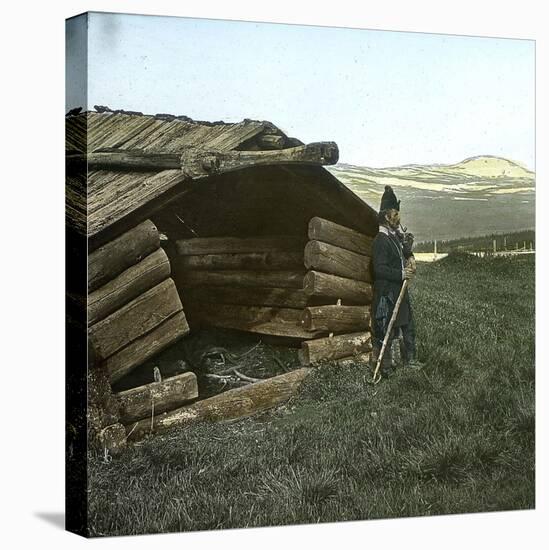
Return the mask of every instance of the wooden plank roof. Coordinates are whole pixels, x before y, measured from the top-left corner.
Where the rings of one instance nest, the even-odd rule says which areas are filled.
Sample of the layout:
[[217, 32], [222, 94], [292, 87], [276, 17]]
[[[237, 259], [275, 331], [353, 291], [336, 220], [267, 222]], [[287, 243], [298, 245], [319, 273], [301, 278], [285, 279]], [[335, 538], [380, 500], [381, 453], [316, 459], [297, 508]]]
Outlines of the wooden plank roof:
[[266, 130], [270, 133], [285, 136], [283, 132], [267, 121], [246, 120], [236, 123], [228, 123], [220, 122], [212, 123], [192, 120], [186, 117], [177, 118], [166, 115], [146, 115], [112, 111], [105, 112], [87, 112], [66, 116], [66, 151], [83, 153], [98, 151], [107, 148], [125, 150], [139, 149], [145, 152], [178, 152], [185, 148], [199, 146], [206, 149], [213, 149], [223, 152], [232, 150]]
[[[234, 123], [194, 121], [185, 116], [159, 115], [144, 115], [140, 113], [107, 110], [102, 108], [97, 111], [66, 115], [66, 151], [69, 159], [84, 158], [87, 163], [67, 168], [66, 212], [68, 221], [79, 233], [88, 237], [90, 249], [115, 236], [134, 220], [136, 224], [169, 202], [195, 188], [198, 179], [214, 175], [208, 172], [219, 160], [231, 169], [239, 169], [244, 159], [248, 164], [293, 162], [296, 167], [301, 163], [307, 168], [306, 164], [331, 164], [337, 162], [337, 145], [329, 142], [304, 146], [299, 140], [287, 136], [270, 122], [249, 120]], [[101, 165], [92, 168], [91, 157], [127, 156], [132, 160], [136, 155], [174, 157], [181, 160], [180, 168], [154, 167], [148, 165], [138, 168]], [[201, 164], [213, 162], [210, 157], [213, 151], [214, 165], [203, 170]], [[189, 169], [193, 161], [201, 173]], [[311, 154], [315, 157], [312, 163], [305, 162]], [[345, 188], [343, 195], [353, 202], [347, 195], [350, 191]], [[368, 209], [367, 218], [371, 217], [370, 208], [360, 201]]]
[[[145, 115], [138, 113], [110, 110], [103, 108], [98, 110], [66, 115], [66, 154], [88, 154], [99, 151], [140, 151], [144, 153], [181, 153], [189, 148], [198, 147], [223, 153], [239, 148], [246, 149], [245, 144], [263, 132], [283, 137], [290, 144], [296, 145], [297, 140], [290, 141], [284, 133], [268, 121], [245, 120], [237, 123], [195, 121], [185, 116], [178, 117], [171, 115]], [[189, 177], [180, 170], [132, 171], [95, 170], [86, 174], [71, 170], [67, 175], [66, 209], [68, 218], [80, 233], [93, 237], [122, 218], [143, 207], [150, 201], [182, 184]]]

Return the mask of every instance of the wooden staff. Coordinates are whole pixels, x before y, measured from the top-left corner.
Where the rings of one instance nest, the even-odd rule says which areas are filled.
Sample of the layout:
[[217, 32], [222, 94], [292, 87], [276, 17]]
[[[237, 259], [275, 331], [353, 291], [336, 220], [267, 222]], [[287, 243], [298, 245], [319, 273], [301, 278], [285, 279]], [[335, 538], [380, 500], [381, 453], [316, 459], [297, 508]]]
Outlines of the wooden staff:
[[377, 378], [378, 374], [381, 364], [389, 339], [396, 318], [408, 284], [408, 278], [403, 283], [396, 303], [394, 307], [392, 315], [383, 341], [382, 346], [377, 362], [375, 370], [373, 374], [372, 382], [377, 383], [382, 377]]

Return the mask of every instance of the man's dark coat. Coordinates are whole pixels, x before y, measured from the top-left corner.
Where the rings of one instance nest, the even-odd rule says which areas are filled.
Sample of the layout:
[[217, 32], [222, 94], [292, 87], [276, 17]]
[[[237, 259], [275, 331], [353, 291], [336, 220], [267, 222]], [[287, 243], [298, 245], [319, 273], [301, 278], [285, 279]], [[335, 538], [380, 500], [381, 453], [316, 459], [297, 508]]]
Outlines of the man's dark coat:
[[[374, 283], [373, 303], [372, 312], [375, 320], [380, 318], [384, 312], [384, 305], [389, 305], [389, 310], [385, 308], [386, 322], [387, 325], [397, 300], [403, 281], [403, 272], [405, 261], [402, 249], [402, 245], [397, 236], [380, 231], [374, 239], [372, 247], [372, 256]], [[410, 323], [410, 302], [407, 290], [401, 303], [394, 327], [398, 327]], [[381, 340], [384, 336], [379, 322], [373, 322], [372, 326], [376, 337]]]

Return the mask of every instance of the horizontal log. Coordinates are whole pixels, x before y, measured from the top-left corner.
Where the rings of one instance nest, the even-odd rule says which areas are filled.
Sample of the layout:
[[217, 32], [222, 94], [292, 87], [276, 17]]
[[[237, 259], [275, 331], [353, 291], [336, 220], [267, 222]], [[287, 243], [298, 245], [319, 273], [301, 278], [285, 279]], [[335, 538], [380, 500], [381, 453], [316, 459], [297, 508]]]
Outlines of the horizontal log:
[[174, 263], [175, 274], [174, 275], [178, 288], [201, 286], [215, 286], [260, 287], [289, 288], [302, 289], [305, 271], [236, 271], [232, 270], [218, 271], [207, 270], [197, 271], [186, 271], [180, 270], [176, 259]]
[[197, 376], [191, 372], [187, 372], [167, 379], [160, 382], [156, 382], [117, 393], [114, 397], [118, 400], [120, 415], [120, 422], [125, 424], [145, 418], [151, 417], [180, 407], [198, 397]]
[[109, 357], [103, 362], [103, 366], [109, 374], [111, 384], [115, 383], [132, 370], [182, 337], [189, 333], [189, 328], [183, 311], [180, 311], [156, 327], [150, 332], [139, 338]]
[[88, 324], [91, 325], [103, 319], [132, 300], [169, 277], [171, 269], [169, 260], [163, 249], [159, 248], [141, 261], [125, 270], [119, 275], [88, 295]]
[[372, 278], [369, 272], [369, 265], [370, 261], [369, 257], [344, 249], [340, 247], [318, 241], [309, 241], [305, 247], [304, 258], [305, 267], [315, 270], [357, 280], [370, 282]]
[[201, 324], [218, 327], [227, 328], [260, 334], [304, 339], [316, 337], [324, 333], [317, 331], [309, 331], [302, 328], [300, 323], [302, 311], [297, 309], [231, 305], [198, 303], [186, 304], [186, 310], [192, 323], [197, 321]]
[[232, 151], [226, 152], [208, 151], [197, 149], [190, 149], [182, 154], [181, 164], [184, 171], [193, 177], [199, 177], [205, 174], [211, 175], [224, 173], [249, 167], [292, 164], [310, 165], [319, 166], [336, 164], [339, 158], [339, 152], [337, 144], [333, 142], [318, 142], [279, 150], [261, 151]]
[[371, 256], [371, 250], [374, 237], [365, 235], [352, 229], [343, 226], [319, 217], [315, 217], [310, 220], [308, 228], [308, 233], [309, 239], [321, 241], [330, 244], [364, 255]]
[[170, 278], [150, 289], [107, 317], [89, 328], [88, 335], [99, 360], [103, 360], [112, 355], [135, 340], [141, 337], [182, 309], [182, 305], [174, 281]]
[[341, 335], [302, 342], [298, 355], [302, 365], [310, 365], [323, 360], [335, 360], [369, 351], [371, 348], [371, 336], [370, 332], [359, 332], [355, 333]]
[[193, 404], [154, 417], [152, 421], [147, 419], [127, 425], [126, 429], [129, 440], [138, 440], [152, 433], [160, 433], [177, 428], [184, 428], [199, 422], [210, 422], [230, 420], [249, 416], [275, 407], [285, 402], [297, 392], [303, 380], [311, 370], [307, 368], [301, 368], [296, 370], [258, 382], [224, 392], [213, 397], [199, 401]]
[[303, 328], [307, 330], [315, 330], [338, 333], [370, 329], [370, 306], [365, 306], [322, 305], [304, 308], [301, 319]]
[[281, 149], [285, 146], [285, 141], [284, 136], [272, 134], [262, 134], [257, 137], [256, 140], [257, 143], [261, 149], [270, 150]]
[[264, 252], [293, 252], [302, 251], [306, 241], [302, 238], [291, 236], [272, 236], [270, 237], [252, 237], [248, 238], [228, 237], [214, 237], [183, 239], [176, 241], [176, 250], [179, 255], [224, 254], [237, 253]]
[[160, 247], [159, 233], [152, 221], [147, 220], [97, 249], [88, 256], [88, 291], [92, 292], [117, 276], [131, 266], [137, 263]]
[[260, 252], [217, 254], [189, 255], [178, 258], [177, 262], [180, 267], [187, 270], [193, 269], [198, 270], [280, 270], [298, 268], [303, 268], [303, 252], [287, 252], [271, 251], [269, 252]]
[[311, 296], [321, 296], [332, 297], [353, 302], [359, 304], [369, 304], [372, 300], [373, 290], [371, 284], [330, 274], [323, 273], [316, 271], [309, 271], [304, 278], [304, 289], [307, 294]]
[[148, 171], [174, 169], [181, 169], [181, 158], [179, 154], [145, 152], [141, 150], [119, 150], [94, 152], [86, 154], [80, 154], [68, 155], [66, 158], [68, 170], [87, 165], [88, 170], [117, 170]]
[[195, 287], [193, 288], [186, 288], [181, 291], [184, 308], [187, 298], [191, 301], [197, 302], [241, 305], [282, 307], [298, 309], [305, 307], [310, 297], [301, 289], [257, 287]]

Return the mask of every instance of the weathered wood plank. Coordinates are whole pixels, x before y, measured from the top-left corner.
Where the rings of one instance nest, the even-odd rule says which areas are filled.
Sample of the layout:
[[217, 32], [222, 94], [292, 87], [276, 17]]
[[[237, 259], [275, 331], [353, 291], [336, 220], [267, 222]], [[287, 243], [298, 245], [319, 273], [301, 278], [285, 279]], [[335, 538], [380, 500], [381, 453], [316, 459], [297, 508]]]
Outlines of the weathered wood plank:
[[336, 164], [339, 157], [339, 152], [337, 144], [333, 142], [319, 142], [277, 150], [261, 151], [237, 151], [221, 152], [213, 150], [191, 149], [184, 151], [181, 158], [181, 164], [185, 172], [194, 178], [206, 174], [210, 175], [230, 172], [236, 170], [254, 166], [276, 165], [280, 164], [284, 165], [293, 164], [321, 166]]
[[161, 351], [188, 333], [189, 329], [184, 312], [180, 311], [156, 327], [150, 332], [139, 338], [106, 359], [103, 363], [103, 368], [107, 369], [112, 384], [117, 381], [134, 368], [148, 359]]
[[[136, 174], [120, 173], [116, 179], [117, 184], [111, 184], [102, 192], [101, 196], [89, 195], [90, 209], [93, 204], [93, 211], [88, 213], [88, 235], [95, 240], [99, 239], [99, 233], [110, 229], [116, 224], [124, 226], [124, 220], [131, 214], [145, 209], [149, 217], [158, 206], [158, 202], [153, 206], [153, 201], [162, 201], [162, 195], [170, 193], [170, 200], [189, 191], [189, 176], [180, 170], [164, 170], [144, 178], [140, 178], [137, 184], [136, 179]], [[110, 172], [105, 172], [106, 176]]]
[[134, 171], [147, 170], [154, 170], [158, 171], [170, 169], [181, 169], [181, 156], [177, 154], [144, 152], [140, 150], [114, 150], [112, 151], [104, 151], [82, 154], [67, 155], [66, 160], [68, 170], [78, 169], [83, 166], [87, 166], [89, 170], [129, 170]]
[[178, 259], [178, 265], [184, 269], [207, 270], [285, 270], [296, 268], [303, 268], [303, 253], [299, 252], [287, 252], [272, 251], [268, 252], [254, 252], [234, 254], [215, 254], [193, 255], [183, 256]]
[[120, 420], [124, 425], [141, 419], [148, 418], [178, 408], [198, 397], [198, 388], [196, 375], [190, 371], [158, 382], [154, 382], [114, 394], [119, 404]]
[[348, 278], [362, 281], [371, 282], [371, 277], [369, 271], [369, 257], [347, 250], [343, 248], [319, 241], [309, 241], [305, 247], [304, 258], [304, 263], [307, 268]]
[[239, 388], [233, 389], [182, 408], [156, 416], [152, 419], [146, 419], [127, 425], [126, 429], [129, 440], [138, 440], [152, 433], [160, 433], [177, 428], [184, 428], [195, 423], [204, 421], [211, 422], [235, 419], [252, 415], [264, 411], [282, 404], [297, 392], [303, 380], [310, 372], [310, 368], [302, 368]]
[[299, 289], [303, 288], [303, 282], [305, 271], [238, 271], [234, 270], [216, 271], [207, 270], [197, 271], [185, 271], [179, 268], [178, 259], [174, 260], [174, 275], [178, 288], [201, 286], [220, 286], [259, 287], [292, 288]]
[[337, 333], [369, 329], [370, 325], [370, 307], [366, 306], [321, 305], [323, 306], [314, 306], [305, 308], [301, 319], [303, 328], [307, 330], [316, 330]]
[[160, 247], [141, 261], [125, 270], [119, 275], [88, 295], [88, 325], [92, 325], [106, 317], [132, 300], [169, 277], [170, 273], [170, 262], [164, 250]]
[[324, 296], [337, 298], [359, 304], [369, 304], [372, 300], [373, 290], [371, 284], [330, 274], [323, 273], [316, 271], [309, 271], [304, 278], [304, 289], [307, 294], [311, 296]]
[[110, 356], [133, 341], [141, 337], [182, 309], [182, 305], [173, 280], [169, 278], [140, 295], [136, 298], [104, 319], [89, 327], [88, 336], [99, 359], [103, 360]]
[[198, 302], [241, 305], [281, 307], [300, 309], [307, 305], [309, 297], [302, 289], [258, 287], [195, 287], [193, 288], [186, 288], [181, 290], [182, 299], [185, 307], [187, 296], [190, 301]]
[[291, 236], [273, 236], [271, 237], [251, 237], [247, 238], [227, 237], [214, 237], [183, 239], [176, 241], [176, 250], [179, 255], [224, 254], [229, 254], [263, 252], [295, 252], [302, 251], [306, 241], [302, 238]]
[[88, 291], [92, 292], [112, 279], [131, 266], [137, 263], [160, 247], [159, 233], [152, 221], [147, 220], [97, 249], [88, 256]]
[[270, 150], [274, 150], [281, 149], [285, 146], [285, 141], [284, 136], [272, 134], [262, 134], [257, 137], [256, 140], [257, 143], [261, 149]]
[[305, 330], [300, 323], [302, 311], [298, 309], [269, 307], [244, 306], [219, 304], [196, 303], [186, 304], [186, 309], [192, 324], [195, 320], [201, 324], [238, 330], [254, 333], [303, 339], [316, 337], [326, 332]]
[[335, 360], [369, 351], [371, 348], [371, 336], [370, 332], [359, 332], [355, 333], [341, 335], [302, 342], [301, 349], [298, 354], [301, 364], [306, 365], [310, 365], [323, 360]]
[[321, 241], [330, 244], [367, 256], [371, 256], [371, 249], [374, 237], [365, 235], [359, 232], [319, 217], [314, 217], [309, 221], [308, 233], [309, 239]]

